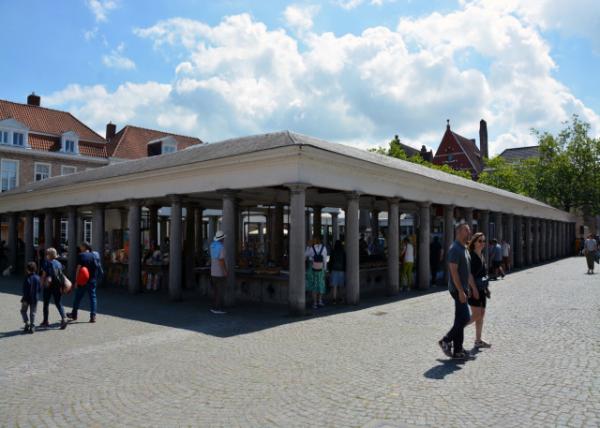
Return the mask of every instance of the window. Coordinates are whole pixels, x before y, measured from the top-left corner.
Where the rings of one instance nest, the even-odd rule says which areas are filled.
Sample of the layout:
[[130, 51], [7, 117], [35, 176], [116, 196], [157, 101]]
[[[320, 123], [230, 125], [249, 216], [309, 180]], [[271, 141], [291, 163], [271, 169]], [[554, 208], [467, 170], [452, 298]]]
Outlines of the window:
[[454, 156], [451, 154], [449, 154], [448, 157], [447, 156], [449, 162], [453, 162], [454, 160]]
[[9, 132], [7, 131], [0, 131], [0, 143], [3, 144], [8, 144], [9, 142]]
[[75, 142], [72, 140], [65, 140], [65, 144], [64, 151], [68, 153], [75, 153]]
[[0, 162], [0, 191], [3, 192], [16, 188], [18, 184], [18, 161], [2, 159]]
[[83, 227], [84, 225], [84, 234], [83, 234], [85, 242], [92, 243], [92, 224], [91, 220], [84, 220]]
[[68, 166], [62, 165], [61, 168], [61, 175], [68, 175], [77, 172], [76, 167], [72, 166]]
[[24, 135], [23, 133], [15, 132], [13, 134], [13, 145], [23, 147], [24, 145]]
[[177, 148], [176, 145], [171, 144], [167, 144], [163, 143], [162, 150], [162, 152], [163, 154], [176, 152]]
[[51, 166], [50, 164], [42, 163], [35, 163], [34, 177], [34, 181], [39, 181], [44, 180], [49, 178], [51, 174]]
[[67, 241], [68, 237], [68, 222], [67, 220], [61, 219], [60, 236], [60, 243], [64, 245]]

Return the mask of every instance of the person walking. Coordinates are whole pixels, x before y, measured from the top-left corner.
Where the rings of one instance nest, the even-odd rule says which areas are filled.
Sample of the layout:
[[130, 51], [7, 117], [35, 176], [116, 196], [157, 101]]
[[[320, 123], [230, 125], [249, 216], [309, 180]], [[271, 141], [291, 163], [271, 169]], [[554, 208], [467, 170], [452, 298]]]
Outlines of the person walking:
[[453, 326], [443, 338], [437, 342], [444, 354], [454, 359], [464, 359], [468, 358], [468, 354], [463, 350], [464, 334], [464, 329], [470, 320], [470, 313], [467, 300], [469, 296], [473, 296], [476, 300], [480, 297], [471, 275], [471, 264], [470, 255], [467, 246], [470, 233], [470, 228], [466, 223], [461, 223], [456, 226], [455, 234], [456, 238], [449, 250], [448, 255], [448, 265], [450, 274], [448, 283], [449, 291], [454, 301], [455, 313]]
[[483, 250], [485, 247], [485, 235], [480, 232], [472, 236], [469, 245], [469, 253], [471, 261], [471, 272], [472, 278], [476, 286], [478, 294], [478, 299], [471, 295], [468, 300], [472, 315], [469, 324], [475, 323], [476, 335], [475, 344], [475, 348], [489, 348], [492, 346], [481, 339], [483, 324], [486, 308], [487, 299], [490, 295], [488, 284], [487, 267]]
[[584, 243], [583, 248], [584, 256], [585, 254], [588, 269], [587, 274], [594, 274], [594, 264], [596, 253], [598, 250], [598, 245], [592, 234], [590, 234]]
[[38, 300], [38, 296], [41, 290], [41, 285], [40, 278], [37, 274], [37, 266], [35, 262], [29, 262], [26, 267], [26, 277], [24, 281], [21, 302], [21, 308], [20, 312], [24, 323], [25, 324], [23, 333], [33, 334], [35, 330], [35, 318]]
[[78, 284], [75, 294], [72, 311], [66, 315], [72, 322], [78, 319], [78, 310], [82, 299], [85, 293], [88, 293], [90, 301], [90, 316], [89, 323], [96, 323], [97, 303], [96, 289], [98, 269], [96, 257], [94, 256], [92, 246], [87, 242], [83, 242], [79, 248], [80, 252], [78, 258], [75, 277], [79, 279], [81, 269], [85, 267], [89, 273], [89, 277], [86, 283], [82, 285]]
[[405, 237], [402, 242], [402, 248], [401, 252], [400, 257], [401, 262], [400, 283], [406, 285], [401, 289], [405, 290], [409, 290], [413, 288], [413, 267], [415, 259], [414, 256], [414, 248], [408, 237]]
[[502, 255], [504, 271], [505, 273], [509, 273], [511, 268], [510, 263], [510, 255], [511, 247], [509, 243], [505, 240], [503, 238], [501, 245], [502, 251]]
[[321, 242], [320, 236], [315, 236], [312, 241], [312, 245], [307, 246], [305, 253], [305, 257], [308, 261], [307, 272], [307, 290], [312, 293], [313, 310], [324, 306], [323, 297], [325, 293], [325, 276], [327, 255], [327, 250]]
[[51, 247], [46, 250], [46, 258], [41, 267], [42, 272], [43, 300], [43, 321], [40, 325], [40, 327], [49, 327], [49, 304], [51, 297], [61, 317], [60, 329], [64, 329], [67, 327], [67, 323], [65, 314], [61, 299], [62, 297], [62, 292], [59, 278], [62, 274], [63, 268], [62, 264], [57, 259], [57, 252], [55, 248]]
[[217, 231], [210, 246], [211, 268], [211, 282], [213, 286], [214, 297], [213, 304], [213, 308], [211, 308], [211, 312], [218, 315], [225, 314], [223, 302], [223, 295], [227, 284], [228, 268], [226, 264], [226, 255], [224, 243], [226, 236], [223, 231]]
[[346, 255], [341, 240], [336, 240], [329, 262], [329, 265], [331, 269], [330, 282], [332, 290], [333, 305], [338, 303], [337, 293], [339, 288], [344, 287], [345, 283]]
[[504, 279], [505, 274], [502, 267], [503, 255], [501, 246], [495, 238], [491, 242], [491, 252], [490, 256], [492, 267], [493, 279], [496, 281], [499, 275]]

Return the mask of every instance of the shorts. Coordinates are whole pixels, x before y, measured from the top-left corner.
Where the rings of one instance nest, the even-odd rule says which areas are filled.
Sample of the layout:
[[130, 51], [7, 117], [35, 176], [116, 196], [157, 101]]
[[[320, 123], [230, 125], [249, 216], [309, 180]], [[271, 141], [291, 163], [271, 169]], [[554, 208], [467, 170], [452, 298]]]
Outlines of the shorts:
[[479, 293], [479, 299], [474, 299], [476, 298], [470, 297], [468, 298], [468, 302], [469, 306], [477, 307], [486, 308], [487, 298], [484, 291], [478, 289]]
[[342, 287], [345, 285], [345, 272], [343, 271], [332, 271], [330, 277], [330, 285], [335, 288]]

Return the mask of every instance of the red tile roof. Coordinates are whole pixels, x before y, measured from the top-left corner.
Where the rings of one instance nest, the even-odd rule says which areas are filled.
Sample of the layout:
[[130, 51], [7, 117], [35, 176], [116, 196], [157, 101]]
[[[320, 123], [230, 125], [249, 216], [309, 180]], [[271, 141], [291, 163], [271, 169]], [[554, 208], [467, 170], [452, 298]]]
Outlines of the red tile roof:
[[96, 133], [68, 112], [25, 104], [16, 103], [4, 100], [0, 100], [0, 120], [12, 118], [22, 123], [30, 129], [30, 132], [46, 134], [50, 134], [58, 136], [68, 131], [73, 131], [77, 133], [81, 141], [100, 143], [105, 144], [105, 139]]
[[[60, 138], [29, 133], [28, 142], [32, 149], [43, 151], [58, 152], [60, 149]], [[94, 143], [83, 141], [79, 141], [79, 153], [84, 156], [103, 158], [107, 158], [106, 143]]]
[[469, 159], [473, 167], [478, 175], [483, 169], [483, 161], [481, 157], [481, 153], [474, 140], [468, 139], [452, 131], [450, 131], [453, 136], [461, 147], [462, 147], [463, 151]]
[[127, 125], [117, 133], [108, 143], [107, 149], [109, 156], [124, 159], [137, 159], [147, 157], [147, 143], [164, 137], [171, 136], [178, 142], [177, 151], [196, 144], [202, 144], [201, 140], [197, 138], [170, 133]]

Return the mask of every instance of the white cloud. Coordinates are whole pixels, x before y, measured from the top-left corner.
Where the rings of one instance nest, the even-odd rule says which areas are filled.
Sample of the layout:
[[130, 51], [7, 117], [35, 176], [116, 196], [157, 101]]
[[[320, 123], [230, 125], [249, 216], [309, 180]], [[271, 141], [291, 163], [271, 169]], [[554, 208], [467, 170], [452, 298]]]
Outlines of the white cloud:
[[[336, 3], [337, 5], [346, 10], [350, 10], [354, 9], [363, 4], [367, 0], [337, 0]], [[396, 0], [369, 0], [369, 5], [382, 6], [386, 2], [393, 2]]]
[[94, 27], [92, 30], [88, 30], [84, 32], [84, 38], [86, 41], [90, 41], [96, 38], [98, 34], [99, 29], [98, 27]]
[[120, 43], [117, 48], [112, 50], [109, 55], [102, 55], [102, 62], [106, 67], [119, 69], [126, 70], [131, 70], [136, 68], [135, 62], [123, 54], [125, 47], [124, 43]]
[[488, 120], [492, 154], [510, 146], [532, 144], [531, 127], [555, 132], [575, 112], [591, 124], [596, 135], [600, 129], [600, 117], [574, 96], [570, 90], [552, 75], [556, 65], [539, 29], [512, 9], [501, 8], [484, 2], [466, 3], [459, 10], [445, 14], [434, 13], [424, 17], [399, 20], [397, 28], [374, 27], [357, 34], [315, 33], [305, 15], [285, 14], [288, 25], [303, 31], [300, 37], [280, 29], [271, 29], [246, 14], [226, 17], [215, 26], [184, 18], [163, 20], [150, 27], [135, 30], [135, 34], [153, 42], [155, 48], [169, 52], [179, 50], [183, 55], [169, 84], [150, 82], [143, 85], [123, 84], [112, 93], [103, 87], [68, 87], [68, 94], [82, 92], [80, 102], [58, 93], [52, 98], [58, 105], [72, 106], [96, 127], [102, 128], [108, 120], [127, 121], [153, 127], [164, 126], [211, 141], [247, 134], [289, 129], [322, 138], [364, 146], [379, 144], [392, 138], [394, 134], [415, 147], [437, 147], [444, 131], [446, 118], [450, 118], [453, 129], [469, 138], [476, 137], [480, 118]]
[[87, 0], [86, 3], [87, 7], [91, 10], [95, 17], [96, 21], [102, 22], [107, 20], [108, 14], [111, 10], [113, 10], [118, 7], [118, 2], [115, 0]]
[[285, 10], [283, 14], [287, 26], [300, 32], [310, 30], [313, 26], [313, 19], [320, 9], [320, 6], [316, 5], [307, 5], [303, 6], [299, 5], [289, 5]]

